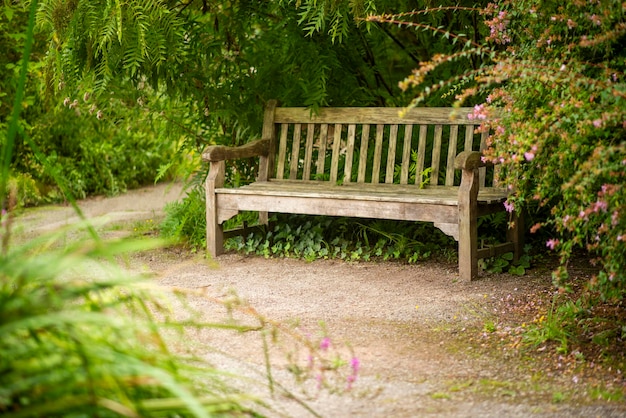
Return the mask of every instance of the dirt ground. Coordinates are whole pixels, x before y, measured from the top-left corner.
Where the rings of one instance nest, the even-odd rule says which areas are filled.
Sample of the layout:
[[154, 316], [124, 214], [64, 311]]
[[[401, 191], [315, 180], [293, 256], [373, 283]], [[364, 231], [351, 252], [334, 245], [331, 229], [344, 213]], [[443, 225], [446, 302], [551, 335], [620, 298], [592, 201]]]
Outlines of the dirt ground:
[[[194, 334], [191, 342], [197, 352], [223, 370], [251, 378], [240, 384], [241, 389], [260, 397], [272, 407], [270, 416], [313, 416], [312, 412], [282, 392], [279, 383], [296, 394], [319, 416], [330, 417], [528, 417], [617, 417], [626, 416], [626, 404], [596, 400], [594, 387], [626, 388], [620, 369], [599, 377], [577, 367], [554, 364], [554, 356], [545, 357], [546, 364], [512, 346], [504, 335], [516, 322], [516, 315], [533, 315], [522, 309], [552, 291], [549, 269], [536, 269], [521, 277], [502, 274], [484, 274], [472, 283], [458, 281], [456, 265], [432, 262], [411, 265], [392, 262], [368, 262], [352, 263], [330, 260], [310, 262], [288, 259], [268, 259], [227, 254], [210, 261], [179, 248], [168, 248], [133, 256], [131, 270], [151, 273], [155, 282], [165, 286], [204, 292], [203, 296], [192, 296], [190, 304], [209, 320], [224, 316], [224, 308], [212, 302], [211, 298], [229, 299], [235, 294], [262, 315], [316, 341], [325, 337], [329, 355], [334, 349], [343, 356], [358, 358], [360, 365], [357, 378], [350, 391], [318, 391], [315, 381], [304, 384], [310, 396], [300, 393], [301, 387], [293, 384], [285, 357], [290, 349], [289, 340], [280, 339], [280, 344], [270, 350], [277, 390], [273, 396], [265, 386], [254, 382], [263, 380], [264, 362], [263, 340], [260, 333], [237, 333], [213, 330]], [[173, 184], [139, 189], [117, 197], [89, 199], [79, 204], [89, 218], [97, 220], [104, 237], [115, 237], [129, 233], [143, 222], [159, 222], [164, 204], [182, 197], [181, 185]], [[55, 206], [26, 211], [19, 220], [24, 235], [36, 234], [78, 220], [70, 207]], [[337, 388], [345, 389], [344, 375], [337, 382]], [[550, 351], [551, 347], [538, 347], [537, 351]]]

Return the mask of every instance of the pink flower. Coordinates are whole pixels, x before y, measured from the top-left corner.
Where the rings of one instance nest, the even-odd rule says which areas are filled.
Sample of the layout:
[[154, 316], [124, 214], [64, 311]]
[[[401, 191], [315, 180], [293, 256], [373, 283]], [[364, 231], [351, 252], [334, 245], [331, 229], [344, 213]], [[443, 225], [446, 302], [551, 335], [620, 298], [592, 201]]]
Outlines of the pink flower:
[[513, 212], [514, 208], [514, 204], [507, 201], [505, 201], [504, 204], [505, 210], [510, 213]]
[[598, 201], [594, 203], [593, 211], [597, 213], [597, 212], [601, 211], [606, 212], [606, 211], [608, 207], [608, 203], [605, 201]]
[[592, 122], [594, 127], [598, 128], [602, 127], [602, 119], [597, 119]]
[[595, 14], [594, 14], [590, 16], [590, 20], [596, 25], [599, 26], [603, 23], [602, 22], [600, 18], [600, 17]]
[[360, 362], [358, 358], [357, 357], [353, 357], [351, 360], [351, 367], [353, 371], [353, 374], [357, 374], [360, 368]]
[[524, 154], [524, 158], [528, 161], [531, 161], [535, 158], [535, 154], [532, 152], [525, 152]]
[[320, 343], [320, 349], [324, 351], [328, 350], [329, 348], [331, 343], [330, 338], [326, 337], [324, 337]]
[[558, 247], [559, 241], [558, 239], [551, 239], [546, 242], [546, 246], [552, 250], [554, 250], [557, 245]]

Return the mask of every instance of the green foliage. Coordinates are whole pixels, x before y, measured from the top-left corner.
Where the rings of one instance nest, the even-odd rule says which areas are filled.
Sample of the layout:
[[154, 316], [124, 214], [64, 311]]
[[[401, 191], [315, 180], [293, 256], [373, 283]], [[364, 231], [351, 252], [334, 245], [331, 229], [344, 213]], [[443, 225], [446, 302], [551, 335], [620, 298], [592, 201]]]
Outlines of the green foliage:
[[160, 232], [163, 237], [179, 242], [184, 242], [190, 245], [194, 252], [204, 250], [206, 244], [205, 195], [197, 188], [193, 188], [183, 200], [167, 204], [165, 208], [166, 216], [164, 220], [159, 227]]
[[295, 257], [311, 261], [315, 259], [338, 259], [350, 261], [368, 261], [373, 259], [394, 260], [402, 260], [414, 263], [448, 251], [454, 246], [454, 242], [432, 226], [417, 223], [328, 217], [278, 214], [274, 216], [271, 223], [273, 227], [266, 231], [254, 232], [245, 237], [239, 236], [227, 240], [225, 247], [232, 250], [269, 257]]
[[[456, 100], [484, 98], [486, 102], [476, 106], [473, 117], [480, 121], [488, 115], [496, 118], [481, 128], [492, 132], [488, 140], [487, 159], [502, 161], [505, 166], [501, 181], [516, 191], [507, 204], [519, 210], [533, 210], [537, 207], [548, 215], [532, 226], [531, 233], [543, 228], [553, 237], [542, 245], [558, 252], [562, 266], [554, 273], [555, 283], [564, 289], [569, 288], [567, 262], [578, 249], [584, 249], [602, 269], [588, 284], [598, 291], [601, 299], [616, 302], [623, 299], [626, 289], [626, 213], [623, 208], [626, 197], [626, 143], [624, 139], [624, 123], [626, 119], [625, 48], [626, 25], [623, 4], [618, 1], [550, 3], [535, 1], [520, 2], [504, 1], [484, 9], [485, 23], [490, 29], [489, 42], [469, 49], [463, 53], [491, 57], [491, 64], [466, 73], [466, 77], [474, 77], [475, 83], [464, 88]], [[403, 87], [416, 86], [418, 101], [440, 87], [427, 84], [427, 78], [438, 66], [457, 61], [463, 54], [450, 54], [424, 63], [403, 83]]]
[[[55, 243], [55, 237], [46, 237], [6, 250], [0, 257], [1, 286], [0, 295], [0, 412], [9, 416], [65, 416], [72, 414], [115, 416], [122, 410], [146, 416], [155, 413], [161, 400], [169, 405], [164, 412], [206, 417], [212, 413], [242, 410], [235, 396], [230, 397], [218, 371], [204, 366], [192, 365], [192, 359], [169, 351], [164, 329], [155, 314], [170, 316], [162, 307], [162, 294], [149, 290], [110, 265], [97, 262], [128, 251], [152, 247], [154, 243], [110, 245], [103, 247], [96, 243], [79, 242], [56, 250], [38, 251]], [[90, 272], [99, 272], [95, 278]], [[200, 402], [199, 395], [207, 397]]]

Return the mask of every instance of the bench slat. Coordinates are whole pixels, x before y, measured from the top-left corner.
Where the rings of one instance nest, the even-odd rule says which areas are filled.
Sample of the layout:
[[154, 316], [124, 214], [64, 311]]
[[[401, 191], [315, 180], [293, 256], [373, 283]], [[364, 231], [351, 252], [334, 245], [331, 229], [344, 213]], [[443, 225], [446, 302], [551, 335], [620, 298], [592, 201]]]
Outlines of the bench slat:
[[[447, 205], [458, 205], [458, 187], [442, 186], [428, 186], [422, 189], [414, 185], [384, 184], [359, 184], [355, 183], [339, 185], [331, 185], [327, 182], [319, 181], [302, 181], [277, 180], [266, 182], [259, 182], [237, 188], [224, 188], [216, 189], [217, 194], [251, 194], [287, 196], [291, 195], [303, 197], [344, 196], [348, 199], [364, 195], [364, 200], [382, 200], [412, 202], [428, 202]], [[495, 188], [485, 188], [479, 191], [478, 200], [480, 204], [491, 204], [503, 202], [506, 198], [507, 194], [506, 190]]]
[[[483, 167], [479, 169], [479, 187], [485, 187], [486, 171], [486, 169], [487, 168]], [[483, 132], [481, 135], [480, 147], [479, 149], [481, 152], [485, 150], [487, 146], [486, 145], [486, 140], [489, 135], [488, 132]]]
[[338, 170], [339, 160], [341, 148], [341, 144], [342, 124], [335, 124], [334, 128], [334, 132], [331, 162], [330, 183], [336, 183], [338, 179]]
[[325, 167], [326, 148], [328, 133], [328, 124], [322, 124], [320, 128], [319, 143], [318, 153], [317, 168], [316, 175], [319, 177], [323, 176]]
[[373, 165], [372, 176], [371, 183], [379, 183], [383, 144], [384, 126], [383, 124], [378, 124], [376, 127], [376, 134], [375, 149], [373, 159]]
[[355, 143], [356, 127], [355, 123], [348, 126], [346, 159], [344, 169], [344, 183], [351, 183], [351, 177], [353, 161]]
[[454, 163], [457, 153], [457, 143], [459, 127], [458, 125], [450, 125], [450, 135], [448, 143], [448, 149], [446, 167], [446, 173], [445, 186], [454, 186], [454, 173], [455, 175]]
[[285, 123], [281, 125], [281, 132], [279, 146], [279, 151], [278, 156], [277, 167], [276, 178], [280, 179], [284, 179], [285, 162], [286, 158], [287, 140], [288, 132], [289, 125]]
[[442, 125], [438, 124], [439, 125], [435, 125], [434, 137], [434, 141], [432, 153], [432, 159], [431, 166], [432, 168], [430, 185], [437, 185], [440, 165], [441, 152], [442, 138]]
[[473, 150], [474, 130], [474, 125], [467, 125], [466, 127], [465, 136], [464, 151], [471, 151]]
[[365, 123], [362, 127], [361, 139], [359, 161], [357, 183], [363, 183], [365, 182], [367, 166], [367, 156], [369, 144], [370, 125]]
[[400, 184], [407, 184], [410, 168], [411, 160], [412, 138], [412, 131], [413, 125], [405, 125], [404, 142], [403, 146], [402, 161], [401, 169]]
[[301, 136], [301, 132], [302, 124], [295, 124], [294, 127], [292, 142], [292, 146], [290, 164], [290, 171], [289, 178], [293, 180], [297, 179], [299, 160], [300, 142]]
[[472, 120], [468, 119], [467, 115], [472, 112], [473, 108], [419, 108], [405, 109], [380, 107], [376, 108], [369, 107], [365, 108], [320, 108], [317, 113], [313, 113], [311, 109], [303, 107], [295, 108], [285, 108], [277, 107], [275, 113], [275, 123], [298, 123], [309, 119], [314, 123], [337, 124], [394, 124], [403, 125], [408, 123], [419, 124], [475, 124]]
[[424, 170], [424, 164], [426, 151], [427, 131], [427, 125], [421, 125], [419, 134], [418, 157], [417, 165], [416, 170], [415, 183], [419, 186], [424, 179], [422, 174]]
[[398, 124], [390, 125], [390, 132], [388, 141], [386, 169], [385, 180], [385, 184], [392, 184], [394, 179], [395, 162], [397, 141], [398, 131]]
[[312, 159], [314, 140], [315, 124], [309, 123], [307, 126], [307, 131], [306, 142], [304, 163], [303, 174], [303, 180], [309, 180], [311, 171]]

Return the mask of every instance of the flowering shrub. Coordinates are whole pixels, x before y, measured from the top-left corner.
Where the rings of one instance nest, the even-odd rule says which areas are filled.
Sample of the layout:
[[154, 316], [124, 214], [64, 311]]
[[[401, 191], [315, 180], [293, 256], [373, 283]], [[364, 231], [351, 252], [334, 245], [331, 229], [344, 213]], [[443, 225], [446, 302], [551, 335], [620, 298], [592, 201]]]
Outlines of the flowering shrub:
[[[589, 283], [606, 300], [621, 300], [626, 290], [626, 50], [626, 4], [619, 1], [592, 1], [546, 2], [533, 0], [492, 2], [483, 11], [486, 27], [486, 46], [468, 46], [464, 53], [492, 57], [490, 64], [466, 74], [474, 82], [457, 96], [458, 103], [484, 98], [484, 102], [476, 106], [472, 117], [478, 121], [491, 117], [492, 122], [483, 124], [480, 129], [491, 131], [484, 159], [504, 163], [501, 181], [515, 192], [506, 204], [509, 211], [527, 209], [534, 206], [544, 209], [548, 216], [531, 227], [532, 234], [541, 228], [552, 237], [545, 242], [546, 249], [559, 253], [561, 265], [554, 274], [555, 284], [564, 289], [568, 283], [567, 263], [576, 249], [585, 249], [601, 271]], [[437, 86], [419, 86], [424, 75], [437, 67], [429, 62], [423, 64], [401, 83], [401, 87], [416, 86], [422, 88], [414, 102], [419, 102], [435, 88], [447, 87], [444, 81]], [[461, 60], [465, 55], [460, 53], [448, 60]]]

